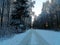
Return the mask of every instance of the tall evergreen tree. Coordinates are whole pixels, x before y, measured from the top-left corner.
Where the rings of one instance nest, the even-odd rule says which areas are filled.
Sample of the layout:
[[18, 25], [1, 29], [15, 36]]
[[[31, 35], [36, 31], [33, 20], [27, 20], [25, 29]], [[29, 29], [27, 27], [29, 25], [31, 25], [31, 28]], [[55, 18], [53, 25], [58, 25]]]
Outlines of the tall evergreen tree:
[[12, 20], [11, 25], [14, 26], [18, 27], [21, 23], [24, 25], [24, 20], [23, 19], [30, 16], [30, 10], [32, 9], [33, 3], [32, 1], [26, 0], [16, 0], [16, 2], [14, 2], [14, 10], [12, 12], [12, 16], [11, 14], [12, 19], [10, 20]]

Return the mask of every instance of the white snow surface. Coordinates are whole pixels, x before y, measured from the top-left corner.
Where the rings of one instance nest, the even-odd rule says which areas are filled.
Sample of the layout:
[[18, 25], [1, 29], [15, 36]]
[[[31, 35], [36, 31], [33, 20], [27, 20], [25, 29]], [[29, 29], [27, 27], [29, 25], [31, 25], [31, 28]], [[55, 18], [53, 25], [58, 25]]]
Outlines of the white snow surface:
[[37, 29], [29, 29], [29, 30], [23, 33], [17, 34], [11, 38], [1, 41], [0, 39], [0, 45], [44, 45], [42, 44], [47, 45], [60, 45], [60, 32], [53, 31], [45, 30], [39, 29], [41, 30]]

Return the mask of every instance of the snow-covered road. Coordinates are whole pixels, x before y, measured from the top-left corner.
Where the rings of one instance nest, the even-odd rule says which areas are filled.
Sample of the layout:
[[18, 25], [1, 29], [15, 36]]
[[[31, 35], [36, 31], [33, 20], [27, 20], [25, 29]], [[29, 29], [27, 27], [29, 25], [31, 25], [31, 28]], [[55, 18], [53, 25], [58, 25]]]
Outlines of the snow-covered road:
[[60, 32], [51, 31], [43, 30], [31, 29], [30, 29], [24, 33], [18, 34], [17, 34], [13, 37], [12, 38], [1, 41], [0, 40], [0, 45], [60, 45]]

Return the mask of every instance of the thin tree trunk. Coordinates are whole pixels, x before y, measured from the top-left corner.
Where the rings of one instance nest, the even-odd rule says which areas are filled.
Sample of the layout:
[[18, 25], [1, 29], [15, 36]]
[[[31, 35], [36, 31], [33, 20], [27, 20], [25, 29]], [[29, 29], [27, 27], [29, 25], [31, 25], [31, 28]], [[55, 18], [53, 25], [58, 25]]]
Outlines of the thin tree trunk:
[[2, 7], [1, 18], [1, 29], [3, 24], [3, 20], [4, 8], [4, 0], [2, 2]]
[[7, 0], [7, 16], [8, 18], [7, 23], [7, 27], [9, 24], [9, 19], [10, 7], [10, 0]]

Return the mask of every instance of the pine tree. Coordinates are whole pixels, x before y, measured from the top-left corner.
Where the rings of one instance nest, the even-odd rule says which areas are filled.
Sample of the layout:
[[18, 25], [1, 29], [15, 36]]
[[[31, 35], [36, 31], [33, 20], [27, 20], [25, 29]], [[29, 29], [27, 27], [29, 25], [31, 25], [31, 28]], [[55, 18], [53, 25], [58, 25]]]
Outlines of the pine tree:
[[21, 19], [23, 19], [30, 16], [30, 12], [29, 8], [32, 9], [33, 4], [32, 0], [31, 2], [28, 0], [16, 0], [18, 1], [14, 2], [14, 10], [12, 12], [12, 16], [11, 14], [12, 20], [11, 18], [12, 21], [10, 25], [18, 27], [21, 23], [24, 25], [24, 21]]

